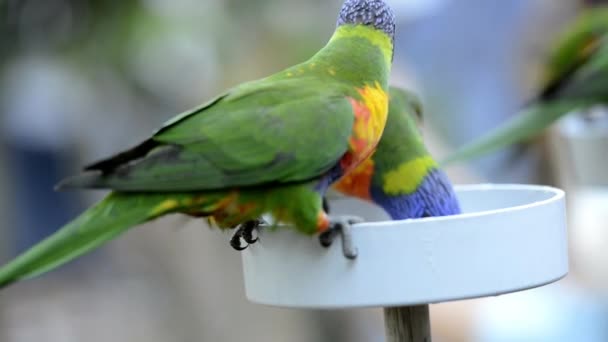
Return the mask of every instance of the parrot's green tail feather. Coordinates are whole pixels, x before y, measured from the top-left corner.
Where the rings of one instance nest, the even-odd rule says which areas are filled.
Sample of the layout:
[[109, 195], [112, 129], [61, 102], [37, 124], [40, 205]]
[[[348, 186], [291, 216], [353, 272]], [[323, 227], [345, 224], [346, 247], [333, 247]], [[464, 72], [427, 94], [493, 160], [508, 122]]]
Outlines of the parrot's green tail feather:
[[78, 175], [67, 178], [63, 180], [55, 186], [55, 190], [66, 190], [70, 189], [91, 188], [103, 188], [106, 184], [102, 181], [101, 172], [95, 171], [89, 171]]
[[544, 129], [564, 115], [584, 105], [580, 103], [562, 102], [564, 103], [547, 104], [531, 106], [511, 119], [501, 126], [476, 140], [458, 149], [439, 163], [443, 166], [456, 162], [469, 160], [480, 156], [506, 147], [511, 144], [516, 143], [540, 133]]
[[9, 263], [0, 268], [0, 288], [7, 286], [15, 282], [40, 275], [66, 263], [96, 248], [119, 235], [131, 227], [150, 220], [160, 215], [170, 212], [175, 207], [169, 204], [166, 196], [152, 195], [144, 196], [112, 193], [52, 235], [28, 250]]

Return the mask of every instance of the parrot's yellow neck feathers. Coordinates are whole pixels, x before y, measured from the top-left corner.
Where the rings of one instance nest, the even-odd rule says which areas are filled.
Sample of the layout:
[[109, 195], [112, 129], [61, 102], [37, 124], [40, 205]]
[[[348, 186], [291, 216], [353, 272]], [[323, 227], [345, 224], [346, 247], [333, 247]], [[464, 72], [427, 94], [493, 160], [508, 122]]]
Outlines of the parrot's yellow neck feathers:
[[393, 56], [393, 40], [384, 32], [365, 25], [342, 25], [337, 28], [330, 40], [330, 44], [334, 40], [346, 38], [365, 38], [372, 44], [380, 48], [385, 58], [387, 65], [391, 65]]
[[397, 168], [386, 173], [383, 178], [383, 189], [386, 193], [391, 195], [408, 194], [415, 192], [418, 187], [431, 170], [437, 167], [437, 164], [431, 156], [422, 156], [403, 163]]

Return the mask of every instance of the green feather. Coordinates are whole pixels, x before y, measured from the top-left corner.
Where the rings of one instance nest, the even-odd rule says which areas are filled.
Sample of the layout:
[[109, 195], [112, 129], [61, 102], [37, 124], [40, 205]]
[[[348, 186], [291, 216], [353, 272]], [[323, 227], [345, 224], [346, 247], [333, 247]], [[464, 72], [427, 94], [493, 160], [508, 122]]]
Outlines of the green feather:
[[[171, 205], [171, 203], [179, 203], [182, 198], [176, 197], [171, 198], [166, 195], [125, 195], [113, 193], [83, 213], [61, 229], [22, 254], [0, 269], [0, 287], [6, 286], [14, 282], [34, 277], [48, 271], [96, 248], [134, 226], [179, 209], [179, 205]], [[186, 198], [191, 195], [184, 194], [180, 197]]]
[[522, 141], [540, 133], [563, 116], [578, 110], [585, 110], [595, 105], [608, 103], [608, 7], [585, 12], [562, 36], [559, 43], [547, 63], [547, 82], [538, 96], [517, 114], [499, 127], [461, 147], [440, 163], [444, 165], [456, 162], [472, 159]]
[[439, 163], [444, 166], [459, 161], [471, 159], [488, 153], [509, 145], [523, 140], [541, 132], [560, 117], [566, 113], [586, 105], [579, 103], [566, 101], [545, 105], [531, 106], [506, 123], [484, 135], [458, 149]]
[[[375, 171], [373, 175], [372, 182], [377, 187], [382, 189], [385, 185], [385, 174], [390, 171], [398, 169], [406, 163], [419, 158], [429, 156], [429, 153], [425, 145], [421, 135], [419, 124], [416, 120], [422, 120], [422, 105], [418, 97], [413, 93], [409, 91], [391, 86], [390, 91], [390, 112], [383, 135], [372, 158]], [[427, 174], [419, 174], [412, 177], [419, 179]], [[409, 178], [413, 174], [407, 174]], [[422, 168], [418, 171], [423, 172]]]
[[554, 48], [550, 54], [546, 66], [544, 87], [541, 93], [541, 97], [547, 98], [555, 92], [559, 90], [561, 85], [573, 75], [591, 59], [599, 49], [601, 41], [608, 31], [608, 7], [600, 6], [582, 12], [566, 30], [556, 40]]
[[363, 25], [344, 25], [338, 29], [326, 47], [308, 61], [267, 78], [243, 84], [197, 108], [181, 114], [170, 120], [151, 137], [135, 147], [86, 167], [85, 172], [59, 184], [58, 188], [110, 188], [116, 191], [65, 226], [0, 269], [0, 287], [42, 274], [100, 246], [132, 227], [170, 213], [185, 213], [199, 216], [216, 215], [222, 227], [228, 228], [266, 213], [273, 213], [279, 221], [291, 223], [303, 234], [317, 233], [319, 219], [324, 219], [320, 193], [314, 189], [317, 181], [340, 160], [347, 150], [353, 129], [354, 113], [349, 97], [361, 100], [357, 87], [379, 84], [386, 90], [392, 52], [392, 40], [385, 33]]
[[[366, 26], [345, 25], [339, 28], [328, 44], [308, 61], [263, 79], [242, 84], [195, 110], [182, 114], [166, 123], [155, 135], [138, 146], [87, 168], [88, 172], [62, 182], [58, 188], [108, 188], [120, 191], [200, 191], [224, 189], [234, 187], [297, 183], [320, 177], [338, 163], [348, 148], [354, 120], [353, 108], [348, 98], [361, 99], [356, 88], [378, 84], [386, 90], [391, 63], [387, 58], [392, 48], [389, 38], [383, 33]], [[316, 134], [302, 134], [313, 130]]]

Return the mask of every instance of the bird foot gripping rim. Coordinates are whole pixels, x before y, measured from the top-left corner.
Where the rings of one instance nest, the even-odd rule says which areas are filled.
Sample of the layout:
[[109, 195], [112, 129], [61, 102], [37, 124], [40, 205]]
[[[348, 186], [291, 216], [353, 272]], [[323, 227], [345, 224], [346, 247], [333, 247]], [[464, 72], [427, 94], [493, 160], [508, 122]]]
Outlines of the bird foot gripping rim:
[[348, 259], [353, 260], [357, 258], [358, 254], [358, 250], [354, 244], [352, 233], [352, 225], [355, 224], [365, 222], [362, 218], [355, 216], [339, 216], [330, 218], [330, 228], [319, 235], [319, 241], [322, 246], [327, 248], [332, 245], [335, 238], [339, 235], [341, 236], [342, 244], [342, 251], [344, 256]]

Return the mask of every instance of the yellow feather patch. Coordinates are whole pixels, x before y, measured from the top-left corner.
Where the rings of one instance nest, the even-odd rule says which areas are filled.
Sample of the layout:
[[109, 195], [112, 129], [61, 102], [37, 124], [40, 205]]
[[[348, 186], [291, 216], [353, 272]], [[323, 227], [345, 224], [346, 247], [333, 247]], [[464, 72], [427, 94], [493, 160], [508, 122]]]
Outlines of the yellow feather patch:
[[153, 216], [163, 214], [174, 209], [178, 207], [179, 205], [178, 201], [174, 199], [167, 199], [162, 202], [158, 205], [152, 209], [151, 214]]
[[202, 205], [208, 199], [204, 196], [200, 195], [196, 196], [193, 196], [182, 200], [182, 205], [185, 207], [194, 207]]
[[372, 154], [381, 138], [387, 120], [388, 112], [388, 96], [377, 81], [374, 86], [367, 85], [360, 89], [357, 89], [361, 97], [361, 101], [350, 99], [353, 108], [354, 120], [352, 134], [349, 141], [349, 150], [339, 162], [343, 172], [347, 173]]
[[365, 25], [341, 25], [335, 32], [330, 41], [336, 39], [352, 37], [359, 37], [367, 39], [374, 45], [378, 46], [384, 55], [387, 65], [391, 65], [393, 50], [393, 44], [391, 38], [386, 34], [384, 32]]
[[594, 37], [590, 39], [589, 39], [580, 51], [579, 56], [581, 58], [585, 59], [589, 57], [592, 54], [599, 48], [601, 41], [601, 39]]
[[213, 216], [209, 216], [207, 217], [206, 218], [207, 224], [209, 227], [210, 228], [219, 228], [219, 226], [216, 220]]
[[410, 194], [415, 191], [429, 171], [437, 166], [437, 164], [433, 158], [429, 156], [424, 156], [402, 163], [397, 169], [387, 172], [383, 179], [383, 189], [386, 193], [391, 195]]
[[367, 129], [367, 134], [363, 135], [370, 137], [375, 137], [379, 140], [385, 127], [388, 114], [388, 96], [379, 83], [375, 82], [375, 87], [365, 86], [361, 93], [364, 102], [366, 106], [370, 111], [371, 117], [365, 128]]

